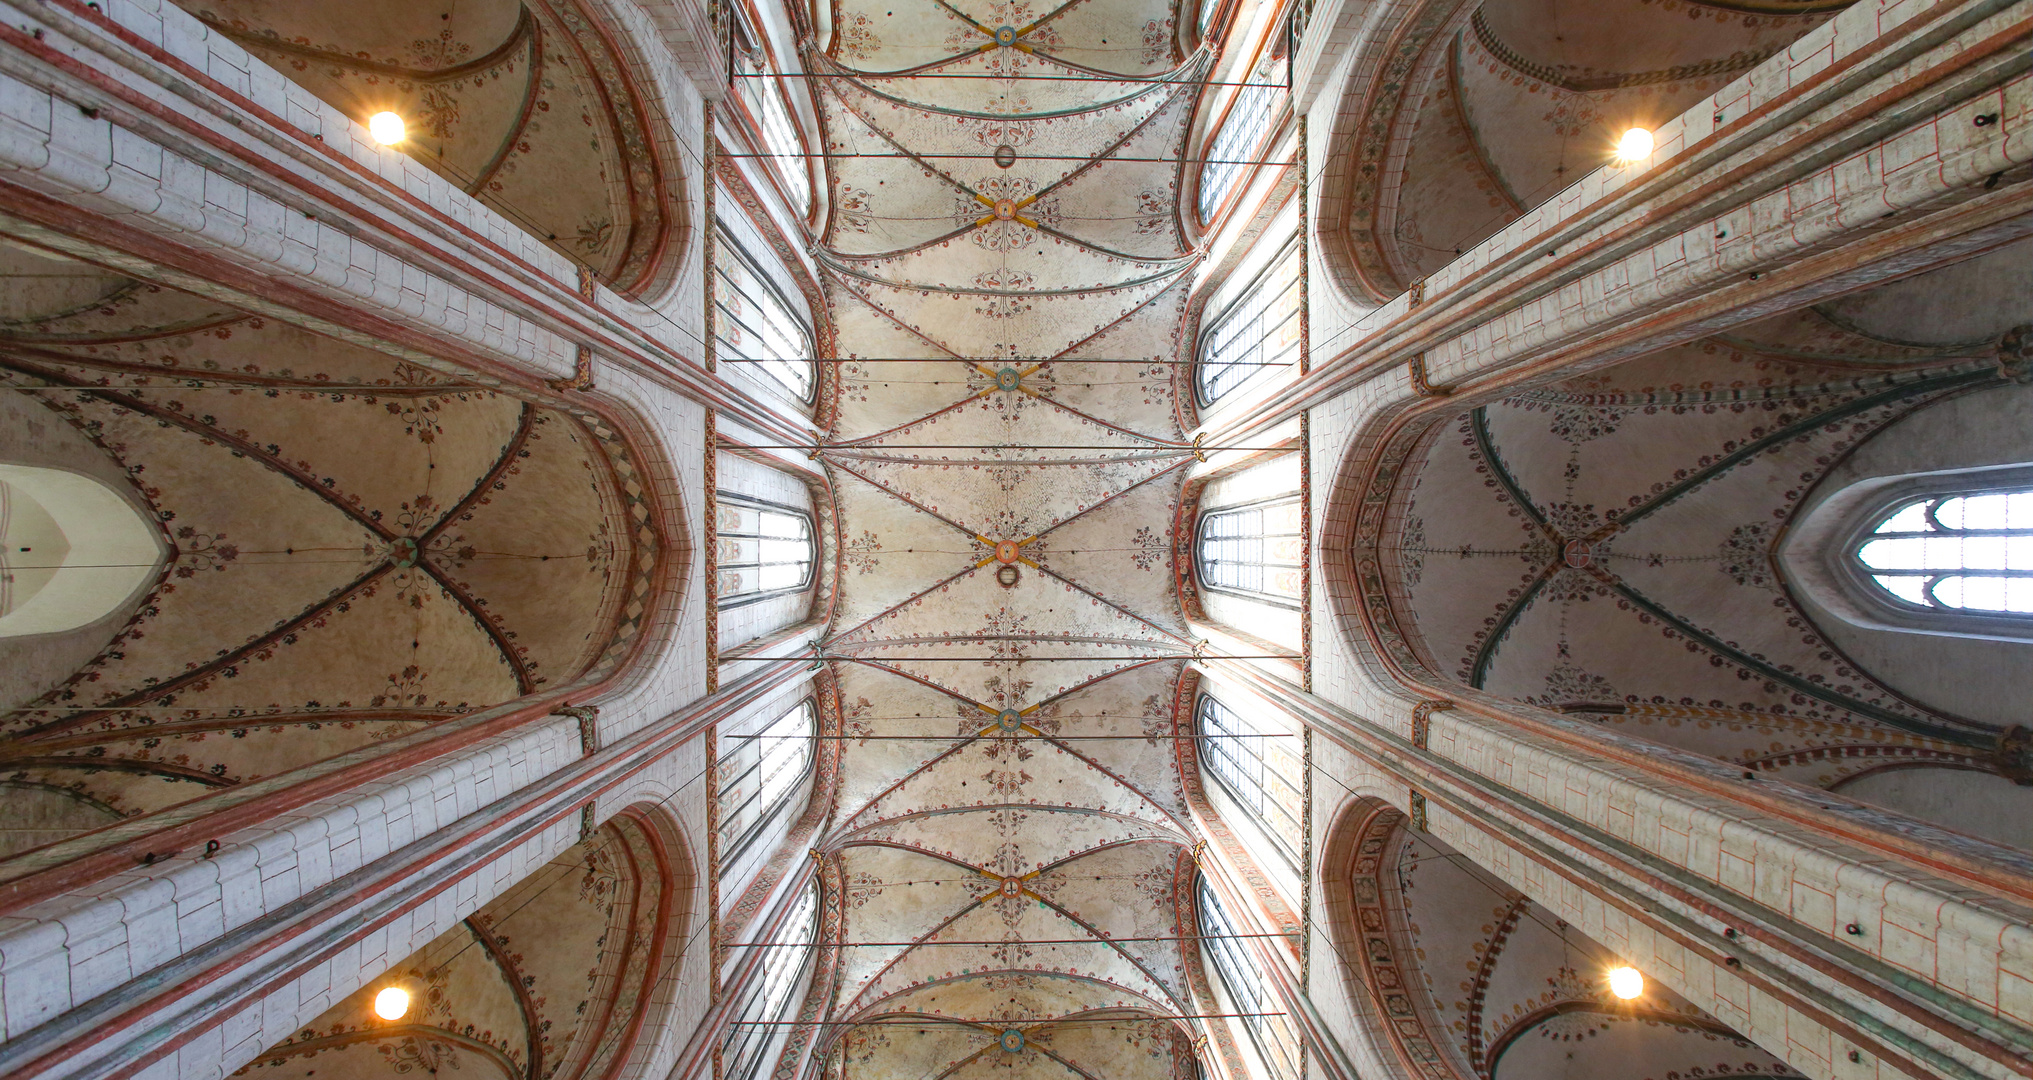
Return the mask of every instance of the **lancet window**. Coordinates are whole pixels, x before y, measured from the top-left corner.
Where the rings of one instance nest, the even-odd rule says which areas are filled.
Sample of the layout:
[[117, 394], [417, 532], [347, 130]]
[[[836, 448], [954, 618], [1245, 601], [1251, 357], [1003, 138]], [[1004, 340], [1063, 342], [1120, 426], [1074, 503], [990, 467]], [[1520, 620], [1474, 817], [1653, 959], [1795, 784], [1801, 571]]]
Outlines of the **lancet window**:
[[1295, 496], [1209, 512], [1201, 518], [1197, 549], [1200, 583], [1206, 588], [1235, 593], [1287, 607], [1299, 606], [1303, 555], [1300, 502]]
[[1299, 359], [1301, 343], [1301, 252], [1297, 234], [1291, 234], [1239, 292], [1205, 323], [1200, 334], [1196, 382], [1201, 405], [1210, 405], [1262, 375], [1290, 369]]
[[[815, 350], [811, 328], [757, 253], [751, 230], [739, 229], [722, 220], [716, 222], [714, 335], [718, 362], [740, 367], [780, 384], [800, 401], [811, 401], [815, 385]], [[738, 234], [748, 231], [749, 239]]]
[[810, 177], [804, 146], [785, 97], [784, 79], [743, 18], [738, 17], [729, 22], [733, 56], [732, 75], [735, 94], [761, 136], [770, 160], [796, 213], [801, 217], [809, 214], [811, 205]]
[[1206, 773], [1241, 807], [1252, 814], [1278, 849], [1279, 856], [1296, 871], [1303, 846], [1304, 767], [1298, 739], [1278, 730], [1267, 729], [1209, 695], [1201, 696], [1197, 713], [1199, 746]]
[[814, 556], [814, 532], [811, 518], [800, 510], [720, 490], [717, 495], [718, 604], [724, 608], [803, 589], [810, 585]]
[[1304, 1075], [1297, 1032], [1264, 975], [1262, 963], [1256, 959], [1244, 937], [1203, 874], [1197, 885], [1202, 954], [1227, 992], [1234, 1013], [1249, 1036], [1266, 1071], [1266, 1080], [1300, 1080]]
[[767, 947], [762, 948], [761, 973], [748, 984], [727, 1034], [722, 1056], [725, 1080], [755, 1080], [766, 1073], [766, 1067], [779, 1050], [797, 1001], [796, 993], [810, 971], [816, 951], [813, 945], [818, 931], [818, 897], [816, 884], [806, 890]]
[[1914, 499], [1894, 507], [1855, 542], [1853, 557], [1873, 582], [1902, 605], [1928, 612], [1968, 612], [1988, 615], [2033, 616], [2033, 487], [1960, 493]]
[[719, 746], [717, 799], [719, 804], [720, 865], [724, 871], [741, 869], [751, 848], [793, 808], [792, 803], [812, 765], [812, 740], [816, 734], [814, 708], [807, 698], [758, 730], [723, 735]]
[[1288, 91], [1288, 65], [1281, 35], [1266, 48], [1266, 54], [1249, 72], [1243, 85], [1231, 96], [1229, 106], [1213, 139], [1207, 145], [1204, 162], [1199, 177], [1197, 207], [1201, 223], [1211, 223], [1242, 178], [1254, 171], [1251, 164], [1266, 149], [1265, 144], [1277, 121], [1282, 118]]

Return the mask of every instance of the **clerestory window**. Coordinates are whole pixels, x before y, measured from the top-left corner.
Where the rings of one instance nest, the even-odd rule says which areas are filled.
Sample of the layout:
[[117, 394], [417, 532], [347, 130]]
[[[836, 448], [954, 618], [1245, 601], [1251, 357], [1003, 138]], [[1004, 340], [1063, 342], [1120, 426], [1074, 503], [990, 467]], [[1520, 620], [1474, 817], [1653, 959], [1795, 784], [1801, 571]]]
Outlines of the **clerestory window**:
[[1874, 527], [1855, 542], [1853, 557], [1871, 580], [1899, 603], [1921, 610], [2020, 616], [2033, 615], [2033, 487], [1927, 497], [1907, 501], [1886, 512]]
[[737, 16], [729, 24], [734, 92], [762, 138], [770, 160], [796, 213], [801, 217], [808, 215], [811, 207], [811, 180], [804, 147], [786, 99], [783, 76], [778, 73], [766, 50], [757, 43], [757, 36], [747, 27], [745, 18]]
[[1276, 124], [1283, 117], [1288, 90], [1288, 66], [1283, 47], [1284, 43], [1280, 35], [1232, 96], [1228, 108], [1213, 139], [1208, 143], [1198, 183], [1197, 207], [1201, 223], [1211, 223], [1241, 181], [1254, 171], [1254, 166]]
[[802, 511], [721, 490], [717, 494], [717, 562], [718, 604], [722, 609], [805, 589], [811, 582], [815, 541], [811, 518]]
[[816, 884], [806, 890], [767, 946], [759, 950], [732, 950], [737, 953], [760, 950], [762, 971], [748, 986], [735, 1012], [722, 1047], [722, 1061], [726, 1080], [752, 1080], [766, 1073], [765, 1066], [781, 1051], [796, 1001], [795, 992], [804, 982], [812, 966], [818, 929], [818, 896]]
[[166, 555], [158, 528], [123, 497], [96, 479], [57, 469], [0, 463], [0, 638], [75, 630], [125, 607], [159, 572]]
[[717, 765], [717, 796], [719, 805], [720, 865], [724, 868], [739, 868], [749, 851], [788, 810], [812, 764], [812, 741], [816, 734], [815, 712], [808, 698], [758, 730], [723, 735]]
[[1227, 992], [1233, 1007], [1265, 1068], [1268, 1080], [1300, 1080], [1304, 1074], [1297, 1031], [1263, 974], [1262, 963], [1252, 955], [1248, 938], [1240, 937], [1236, 926], [1203, 874], [1198, 880], [1198, 900], [1202, 953]]
[[717, 362], [734, 365], [779, 383], [802, 403], [811, 401], [815, 385], [815, 351], [811, 329], [758, 256], [726, 221], [717, 221], [715, 246], [714, 333]]
[[1205, 514], [1201, 519], [1196, 550], [1200, 583], [1204, 588], [1234, 593], [1286, 607], [1299, 607], [1303, 554], [1300, 507], [1297, 495], [1264, 502], [1223, 509]]
[[1199, 338], [1196, 384], [1201, 406], [1212, 404], [1260, 376], [1286, 370], [1297, 363], [1301, 346], [1301, 252], [1297, 236], [1292, 234], [1236, 297], [1203, 325]]
[[1199, 748], [1204, 769], [1235, 802], [1257, 819], [1287, 865], [1297, 873], [1304, 841], [1304, 767], [1299, 740], [1283, 732], [1265, 729], [1210, 695], [1201, 696], [1197, 712]]

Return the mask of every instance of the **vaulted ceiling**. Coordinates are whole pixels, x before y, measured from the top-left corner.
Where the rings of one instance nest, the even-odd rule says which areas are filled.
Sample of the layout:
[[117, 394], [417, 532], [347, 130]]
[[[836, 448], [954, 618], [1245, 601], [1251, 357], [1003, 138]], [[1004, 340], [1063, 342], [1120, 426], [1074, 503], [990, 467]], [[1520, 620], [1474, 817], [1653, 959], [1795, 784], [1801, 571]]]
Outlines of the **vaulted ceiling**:
[[180, 0], [192, 14], [357, 122], [386, 110], [405, 117], [409, 134], [399, 149], [623, 292], [651, 293], [673, 280], [684, 239], [683, 201], [676, 182], [675, 133], [632, 54], [600, 17], [598, 5], [569, 0], [354, 0], [341, 4], [276, 0]]
[[1656, 129], [1840, 10], [1851, 0], [1705, 0], [1699, 3], [1645, 0], [1416, 0], [1398, 7], [1398, 26], [1372, 80], [1352, 80], [1342, 107], [1361, 122], [1336, 134], [1333, 155], [1353, 158], [1359, 166], [1327, 175], [1324, 193], [1340, 219], [1325, 224], [1326, 254], [1378, 301], [1394, 295], [1605, 162], [1621, 133], [1632, 127]]
[[[623, 812], [374, 980], [348, 995], [234, 1075], [265, 1080], [318, 1077], [357, 1080], [412, 1074], [460, 1076], [464, 1080], [584, 1080], [612, 1075], [627, 1062], [635, 1037], [663, 1011], [656, 984], [671, 975], [685, 945], [690, 885], [681, 857], [658, 826]], [[376, 993], [392, 985], [411, 993], [411, 1010], [397, 1021], [378, 1020], [370, 1009]]]
[[[1965, 793], [1978, 785], [2023, 802], [2023, 767], [2004, 740], [2019, 712], [1955, 690], [1956, 677], [1937, 675], [1943, 656], [1989, 657], [1987, 643], [1909, 634], [1906, 645], [1852, 654], [1843, 622], [1805, 604], [1804, 583], [1780, 555], [1824, 480], [1914, 416], [1954, 401], [2025, 401], [2024, 389], [1999, 378], [1997, 338], [2033, 316], [2023, 292], [2033, 252], [2020, 244], [1945, 270], [1745, 325], [1605, 370], [1522, 391], [1406, 433], [1408, 452], [1383, 550], [1398, 625], [1432, 676], [1585, 717], [1604, 726], [1727, 760], [1755, 772], [1836, 790], [1873, 775], [1928, 767]], [[1911, 469], [1941, 468], [1954, 444], [1939, 437], [1904, 444]], [[2023, 830], [1960, 817], [1950, 827], [2023, 844]], [[1895, 795], [1858, 797], [1931, 815]]]
[[0, 639], [0, 781], [9, 791], [8, 853], [262, 778], [618, 667], [636, 639], [662, 552], [655, 507], [642, 496], [641, 465], [619, 433], [596, 413], [532, 401], [430, 367], [56, 256], [12, 248], [0, 252], [0, 282], [30, 282], [0, 315], [0, 380], [22, 425], [9, 431], [8, 458], [95, 474], [151, 521], [165, 554], [140, 593], [99, 623], [59, 637]]
[[850, 1075], [1169, 1077], [1191, 1053], [1188, 1031], [1149, 1017], [1192, 1014], [1190, 823], [1176, 750], [1174, 694], [1190, 646], [1175, 584], [1174, 517], [1191, 450], [1177, 421], [1175, 359], [1194, 249], [1178, 221], [1179, 161], [1208, 56], [1176, 45], [1177, 12], [1154, 0], [1080, 0], [1052, 10], [1026, 3], [855, 0], [835, 6], [830, 53], [812, 59], [826, 134], [832, 209], [819, 255], [841, 363], [825, 461], [835, 486], [846, 568], [828, 653], [836, 657], [845, 731], [834, 832], [822, 845], [843, 904], [825, 931], [843, 946], [822, 1001], [831, 1019], [859, 1021], [821, 1051], [845, 1059]]
[[1607, 986], [1606, 971], [1630, 961], [1491, 875], [1442, 841], [1407, 825], [1403, 813], [1372, 800], [1338, 826], [1326, 859], [1338, 872], [1326, 883], [1340, 931], [1335, 936], [1342, 978], [1352, 995], [1376, 1001], [1394, 1020], [1377, 1031], [1377, 1050], [1418, 1080], [1668, 1080], [1681, 1077], [1786, 1078], [1799, 1075], [1778, 1059], [1662, 984], [1648, 979], [1638, 997], [1621, 1001]]

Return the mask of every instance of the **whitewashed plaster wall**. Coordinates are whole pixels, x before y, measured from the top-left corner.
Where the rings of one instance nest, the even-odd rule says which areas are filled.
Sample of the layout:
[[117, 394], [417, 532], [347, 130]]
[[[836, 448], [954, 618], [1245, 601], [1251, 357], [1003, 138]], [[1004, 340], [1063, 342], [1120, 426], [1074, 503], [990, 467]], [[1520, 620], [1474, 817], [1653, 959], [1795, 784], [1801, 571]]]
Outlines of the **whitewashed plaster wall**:
[[[1795, 575], [1795, 591], [1817, 626], [1851, 659], [1895, 689], [1936, 709], [2005, 727], [2026, 722], [2025, 693], [2033, 666], [2033, 641], [1945, 636], [1852, 624], [1823, 604], [1816, 589], [1803, 587]], [[2005, 383], [1938, 402], [1885, 428], [1831, 470], [1794, 517], [1802, 522], [1827, 500], [1850, 486], [1878, 479], [1969, 469], [2033, 465], [2033, 386]], [[1823, 554], [1788, 545], [1787, 564], [1798, 571]]]
[[[1783, 824], [1771, 803], [1734, 803], [1594, 755], [1576, 738], [1550, 742], [1479, 712], [1435, 712], [1428, 749], [1412, 743], [1412, 692], [1380, 681], [1354, 649], [1366, 649], [1347, 578], [1315, 570], [1311, 678], [1319, 698], [1338, 707], [1333, 743], [1316, 738], [1316, 848], [1332, 821], [1332, 802], [1374, 784], [1393, 805], [1408, 806], [1407, 779], [1429, 792], [1472, 780], [1483, 794], [1478, 815], [1433, 809], [1432, 832], [1609, 946], [1624, 949], [1650, 972], [1813, 1077], [1887, 1076], [1898, 1070], [1768, 989], [1799, 977], [1761, 968], [1764, 986], [1701, 955], [1660, 932], [1649, 885], [1597, 863], [1590, 872], [1646, 900], [1645, 917], [1580, 888], [1578, 874], [1554, 866], [1579, 853], [1537, 824], [1488, 817], [1490, 806], [1554, 807], [1569, 827], [1615, 841], [1639, 865], [1662, 867], [1716, 895], [1793, 920], [1810, 939], [1853, 947], [1858, 971], [1892, 970], [2019, 1026], [2033, 1020], [2033, 954], [2026, 908], [1949, 884], [1899, 859], [1838, 843], [1827, 830], [1889, 828], [1884, 818], [1850, 803], [1773, 786], [1758, 795], [1800, 810]], [[1662, 237], [1626, 242], [1594, 264], [1506, 310], [1456, 315], [1463, 332], [1433, 340], [1424, 357], [1434, 384], [1474, 383], [1680, 303], [1710, 296], [1719, 309], [1751, 271], [1863, 235], [1886, 218], [1954, 205], [1943, 198], [2027, 158], [2020, 142], [1970, 118], [1981, 114], [2020, 117], [2027, 88], [2017, 77], [1958, 103], [1948, 96], [1904, 130], [1890, 130], [1713, 219], [1676, 224]], [[1346, 386], [1310, 407], [1316, 568], [1345, 558], [1356, 499], [1332, 497], [1346, 462], [1370, 452], [1385, 420], [1419, 398], [1403, 365], [1373, 366], [1413, 318], [1404, 296], [1364, 315], [1340, 306], [1320, 276], [1312, 282], [1315, 386]], [[1913, 4], [1858, 4], [1660, 131], [1659, 159], [1708, 137], [1723, 117], [1740, 117], [1823, 79], [1923, 12]], [[1529, 264], [1505, 262], [1556, 236], [1562, 251], [1636, 224], [1641, 207], [1628, 201], [1580, 232], [1562, 229], [1645, 175], [1643, 169], [1603, 169], [1524, 217], [1428, 281], [1428, 302], [1485, 270], [1514, 272]], [[1917, 260], [1867, 264], [1907, 250], [1945, 258], [1956, 227], [1978, 247], [2015, 234], [1971, 217], [1936, 234], [1851, 257], [1839, 289], [1904, 272]], [[1998, 1060], [1976, 1060], [1936, 1031], [1904, 1030], [1924, 1068], [2000, 1076]], [[1316, 1000], [1351, 1024], [1358, 1008], [1334, 992], [1333, 959], [1315, 926], [1311, 973]], [[1883, 1007], [1841, 988], [1854, 1024]], [[1519, 708], [1546, 731], [1565, 731], [1562, 720]], [[1673, 768], [1700, 770], [1698, 763], [1665, 753]], [[1796, 264], [1832, 280], [1836, 267]], [[1901, 823], [1899, 833], [1946, 837]]]
[[[10, 181], [181, 246], [231, 280], [284, 282], [304, 296], [327, 299], [497, 364], [552, 378], [572, 374], [581, 338], [593, 340], [595, 391], [625, 406], [662, 454], [646, 480], [679, 504], [695, 540], [674, 617], [651, 629], [645, 664], [601, 701], [596, 742], [614, 746], [699, 698], [704, 689], [703, 589], [698, 548], [704, 492], [705, 407], [678, 388], [743, 401], [682, 366], [699, 352], [705, 286], [696, 232], [678, 280], [653, 309], [598, 289], [593, 306], [577, 300], [576, 271], [554, 253], [399, 154], [373, 145], [349, 120], [165, 2], [110, 0], [104, 16], [171, 58], [162, 61], [107, 35], [104, 26], [46, 6], [9, 7], [9, 18], [89, 63], [142, 87], [185, 125], [152, 125], [126, 108], [81, 106], [79, 87], [29, 81], [48, 73], [19, 62], [0, 72], [0, 171]], [[228, 940], [307, 907], [406, 848], [468, 828], [494, 838], [431, 876], [443, 889], [384, 894], [385, 909], [355, 907], [272, 949], [242, 943], [238, 990], [251, 979], [268, 989], [221, 1023], [215, 999], [192, 1000], [165, 1031], [189, 1036], [145, 1075], [224, 1075], [577, 840], [581, 816], [523, 803], [503, 826], [498, 806], [581, 760], [586, 750], [577, 720], [554, 716], [225, 837], [213, 858], [175, 857], [0, 919], [0, 1037], [12, 1039], [67, 1010], [138, 1007], [124, 983], [212, 955]], [[699, 857], [704, 851], [703, 740], [689, 739], [636, 762], [632, 789], [600, 797], [598, 818], [645, 798], [672, 810]], [[308, 315], [254, 291], [25, 225], [20, 233], [145, 276], [378, 347], [391, 347], [343, 322]], [[700, 206], [700, 98], [685, 81], [658, 83], [679, 139], [689, 207]], [[181, 143], [197, 129], [309, 182], [307, 197], [211, 154], [203, 166]], [[681, 1025], [704, 1012], [704, 965], [687, 962], [664, 993], [679, 1005]], [[345, 217], [366, 206], [415, 228], [409, 251]], [[48, 1065], [54, 1076], [106, 1066], [85, 1054]], [[339, 924], [365, 918], [369, 927], [320, 954]], [[545, 807], [571, 802], [584, 777], [542, 796]], [[234, 95], [283, 119], [279, 129], [231, 104]], [[650, 1059], [675, 1053], [667, 1032], [641, 1050]], [[436, 358], [409, 343], [395, 351], [429, 364]], [[109, 1038], [106, 1052], [130, 1053], [137, 1044]], [[192, 91], [191, 72], [218, 82]], [[153, 78], [188, 92], [163, 94]]]

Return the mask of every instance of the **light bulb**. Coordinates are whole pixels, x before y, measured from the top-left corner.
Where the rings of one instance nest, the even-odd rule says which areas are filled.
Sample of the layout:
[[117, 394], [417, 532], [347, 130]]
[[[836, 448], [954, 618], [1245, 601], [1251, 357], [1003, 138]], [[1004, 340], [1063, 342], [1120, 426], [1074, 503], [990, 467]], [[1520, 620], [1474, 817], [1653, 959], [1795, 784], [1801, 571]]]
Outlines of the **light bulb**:
[[400, 115], [391, 111], [383, 111], [372, 115], [368, 121], [369, 134], [379, 143], [389, 145], [401, 142], [406, 138], [406, 123]]
[[1622, 134], [1616, 148], [1616, 155], [1619, 160], [1625, 162], [1634, 162], [1647, 157], [1653, 152], [1655, 145], [1654, 137], [1651, 131], [1640, 127], [1633, 127]]
[[373, 999], [373, 1012], [382, 1019], [392, 1021], [403, 1018], [409, 1010], [411, 998], [408, 991], [398, 986], [388, 986], [379, 991]]
[[1611, 969], [1607, 975], [1610, 990], [1618, 999], [1629, 1000], [1634, 999], [1644, 994], [1645, 984], [1642, 974], [1636, 969], [1626, 965]]

